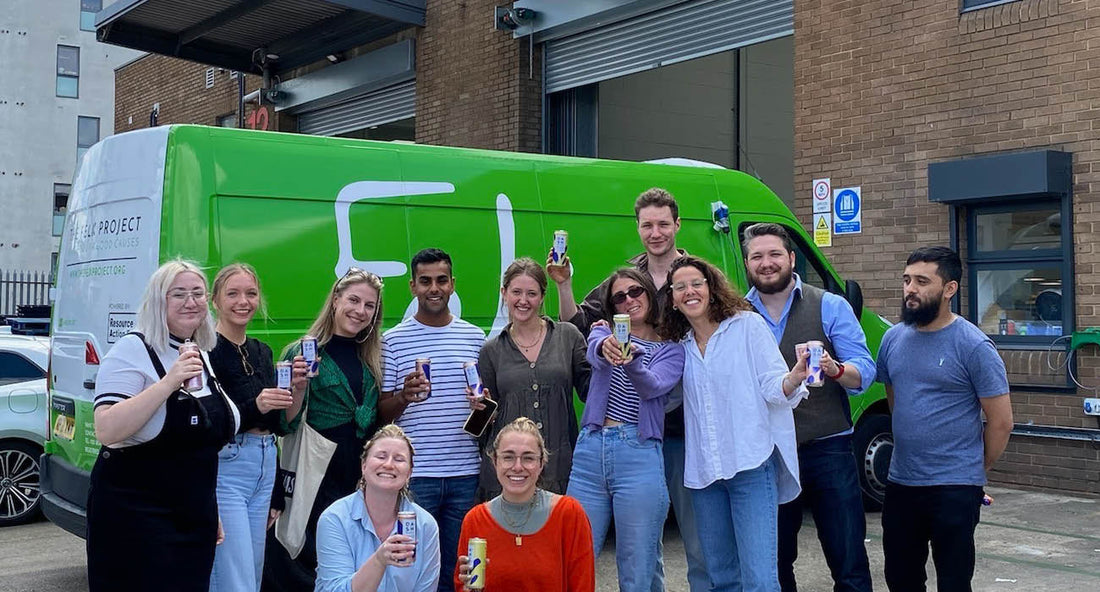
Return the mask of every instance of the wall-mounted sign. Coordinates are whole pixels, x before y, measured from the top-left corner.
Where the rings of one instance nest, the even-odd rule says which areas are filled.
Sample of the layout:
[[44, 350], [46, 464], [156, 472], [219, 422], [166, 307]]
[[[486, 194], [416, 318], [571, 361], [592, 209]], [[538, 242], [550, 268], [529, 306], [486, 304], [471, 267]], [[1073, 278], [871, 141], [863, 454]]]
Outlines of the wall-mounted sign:
[[861, 233], [861, 187], [851, 187], [835, 190], [833, 198], [833, 228], [835, 234], [848, 234]]

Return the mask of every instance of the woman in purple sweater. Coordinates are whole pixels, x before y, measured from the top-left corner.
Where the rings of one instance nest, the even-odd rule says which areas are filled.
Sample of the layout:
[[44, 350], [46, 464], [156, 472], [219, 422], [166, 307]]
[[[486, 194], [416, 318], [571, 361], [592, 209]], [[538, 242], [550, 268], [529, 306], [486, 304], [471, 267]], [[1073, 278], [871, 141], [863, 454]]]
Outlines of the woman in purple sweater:
[[581, 502], [591, 524], [595, 555], [599, 555], [611, 521], [614, 516], [619, 588], [620, 592], [649, 592], [659, 560], [659, 543], [669, 504], [663, 466], [662, 442], [665, 403], [671, 390], [681, 379], [686, 355], [680, 343], [661, 341], [655, 329], [658, 317], [656, 290], [648, 274], [632, 268], [615, 271], [608, 280], [603, 309], [610, 314], [628, 314], [631, 320], [630, 351], [625, 357], [606, 319], [594, 324], [588, 338], [587, 358], [592, 367], [587, 400], [574, 455], [567, 493]]

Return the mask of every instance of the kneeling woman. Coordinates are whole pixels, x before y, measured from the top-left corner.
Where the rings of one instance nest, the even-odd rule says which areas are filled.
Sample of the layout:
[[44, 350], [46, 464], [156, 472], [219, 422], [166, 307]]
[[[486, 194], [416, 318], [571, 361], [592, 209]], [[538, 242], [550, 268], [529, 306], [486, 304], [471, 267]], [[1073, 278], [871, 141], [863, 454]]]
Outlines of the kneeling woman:
[[454, 589], [463, 590], [470, 577], [469, 557], [465, 555], [470, 538], [480, 538], [486, 541], [487, 559], [484, 581], [486, 589], [516, 592], [595, 592], [595, 571], [590, 528], [583, 509], [575, 499], [551, 493], [537, 486], [549, 457], [541, 432], [530, 418], [520, 417], [503, 427], [496, 437], [490, 453], [502, 491], [501, 495], [475, 507], [466, 516], [461, 527]]
[[[89, 589], [94, 592], [162, 590], [204, 592], [209, 588], [216, 543], [220, 537], [216, 498], [219, 450], [232, 438], [239, 426], [238, 409], [220, 390], [203, 353], [178, 349], [187, 340], [207, 352], [215, 345], [215, 333], [207, 309], [207, 283], [196, 264], [176, 259], [163, 265], [151, 276], [137, 315], [136, 332], [122, 336], [103, 359], [96, 382], [94, 413], [96, 437], [103, 445], [92, 471], [87, 511], [87, 542]], [[193, 378], [201, 378], [201, 389], [188, 384]]]
[[[389, 424], [378, 430], [364, 447], [361, 459], [361, 480], [357, 491], [335, 502], [321, 516], [317, 525], [317, 592], [434, 592], [438, 585], [440, 565], [439, 533], [437, 523], [428, 512], [411, 501], [408, 483], [412, 471], [414, 448], [404, 432], [397, 425]], [[412, 512], [415, 516], [415, 532], [400, 534], [398, 527], [398, 512]]]
[[661, 446], [667, 395], [681, 379], [685, 353], [680, 343], [660, 341], [656, 331], [657, 309], [656, 291], [648, 274], [628, 267], [611, 274], [603, 310], [630, 316], [630, 353], [624, 357], [622, 347], [603, 320], [592, 328], [588, 340], [587, 359], [593, 368], [567, 493], [579, 499], [591, 521], [595, 554], [600, 552], [612, 519], [615, 524], [619, 589], [624, 592], [648, 592], [652, 587], [659, 558], [659, 547], [669, 503]]

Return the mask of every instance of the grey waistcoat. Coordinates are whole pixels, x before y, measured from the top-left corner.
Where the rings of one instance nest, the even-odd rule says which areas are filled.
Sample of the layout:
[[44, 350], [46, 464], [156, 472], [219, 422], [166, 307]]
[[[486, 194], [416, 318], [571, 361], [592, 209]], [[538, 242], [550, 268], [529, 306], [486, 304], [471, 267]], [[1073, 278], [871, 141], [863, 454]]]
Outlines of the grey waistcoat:
[[[845, 389], [836, 381], [826, 378], [823, 386], [808, 388], [810, 395], [794, 409], [794, 416], [797, 440], [799, 445], [821, 437], [844, 431], [852, 427], [848, 395]], [[803, 282], [801, 297], [793, 299], [784, 332], [779, 345], [781, 352], [789, 367], [795, 367], [795, 345], [812, 340], [821, 341], [832, 358], [838, 361], [832, 343], [825, 334], [822, 326], [821, 303], [824, 292], [818, 288]]]

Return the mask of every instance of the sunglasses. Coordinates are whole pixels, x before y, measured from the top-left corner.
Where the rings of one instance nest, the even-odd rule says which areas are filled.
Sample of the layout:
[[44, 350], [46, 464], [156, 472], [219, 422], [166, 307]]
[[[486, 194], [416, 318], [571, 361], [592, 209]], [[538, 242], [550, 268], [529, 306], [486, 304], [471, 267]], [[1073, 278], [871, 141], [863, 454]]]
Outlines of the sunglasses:
[[616, 305], [621, 304], [626, 301], [627, 297], [637, 299], [646, 292], [642, 286], [634, 285], [624, 292], [620, 291], [615, 293], [611, 296], [611, 302]]

